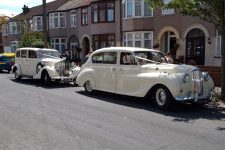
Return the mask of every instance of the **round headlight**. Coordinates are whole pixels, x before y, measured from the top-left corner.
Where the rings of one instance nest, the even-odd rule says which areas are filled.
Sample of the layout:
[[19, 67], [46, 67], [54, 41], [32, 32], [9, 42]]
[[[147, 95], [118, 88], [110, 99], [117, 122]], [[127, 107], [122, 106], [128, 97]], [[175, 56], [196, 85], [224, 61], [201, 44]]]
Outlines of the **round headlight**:
[[205, 81], [208, 81], [209, 79], [210, 78], [208, 73], [206, 72], [204, 72], [203, 75]]
[[185, 84], [189, 79], [189, 74], [185, 74], [182, 79]]

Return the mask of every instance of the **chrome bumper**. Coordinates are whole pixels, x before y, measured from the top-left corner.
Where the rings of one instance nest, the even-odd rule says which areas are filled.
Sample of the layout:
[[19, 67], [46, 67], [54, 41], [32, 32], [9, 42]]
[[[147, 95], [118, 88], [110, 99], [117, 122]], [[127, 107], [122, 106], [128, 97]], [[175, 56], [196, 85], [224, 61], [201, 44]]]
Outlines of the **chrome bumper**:
[[67, 77], [61, 76], [63, 77], [54, 77], [50, 78], [54, 81], [68, 82], [73, 82], [74, 80], [74, 78], [72, 77]]
[[175, 100], [179, 102], [185, 102], [200, 103], [207, 103], [211, 101], [213, 96], [211, 92], [209, 95], [203, 95], [195, 94], [195, 96], [179, 96], [175, 97]]

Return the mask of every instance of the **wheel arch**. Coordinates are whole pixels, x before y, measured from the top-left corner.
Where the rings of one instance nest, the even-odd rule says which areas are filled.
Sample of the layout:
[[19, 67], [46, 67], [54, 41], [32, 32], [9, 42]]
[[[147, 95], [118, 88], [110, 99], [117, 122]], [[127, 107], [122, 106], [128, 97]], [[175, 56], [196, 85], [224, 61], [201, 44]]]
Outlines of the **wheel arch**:
[[154, 97], [154, 95], [157, 89], [161, 86], [165, 87], [167, 90], [168, 88], [168, 90], [172, 96], [173, 96], [170, 90], [166, 85], [159, 83], [156, 84], [149, 89], [149, 90], [145, 96], [145, 97], [150, 98]]

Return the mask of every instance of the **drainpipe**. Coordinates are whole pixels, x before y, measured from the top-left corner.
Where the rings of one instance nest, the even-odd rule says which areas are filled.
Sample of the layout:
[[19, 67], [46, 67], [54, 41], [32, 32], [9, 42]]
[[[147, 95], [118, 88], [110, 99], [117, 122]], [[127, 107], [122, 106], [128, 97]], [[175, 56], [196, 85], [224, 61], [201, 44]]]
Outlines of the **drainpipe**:
[[122, 16], [122, 9], [121, 4], [122, 6], [122, 0], [118, 0], [120, 1], [120, 7], [119, 5], [120, 10], [120, 14], [119, 12], [120, 16], [120, 46], [122, 46], [123, 40], [123, 36], [122, 23], [123, 19], [122, 18], [123, 14]]
[[47, 30], [47, 20], [46, 16], [47, 18], [46, 11], [46, 0], [42, 0], [43, 2], [43, 26], [44, 40], [44, 47], [47, 48], [48, 46], [47, 41], [48, 43], [47, 39], [48, 37]]

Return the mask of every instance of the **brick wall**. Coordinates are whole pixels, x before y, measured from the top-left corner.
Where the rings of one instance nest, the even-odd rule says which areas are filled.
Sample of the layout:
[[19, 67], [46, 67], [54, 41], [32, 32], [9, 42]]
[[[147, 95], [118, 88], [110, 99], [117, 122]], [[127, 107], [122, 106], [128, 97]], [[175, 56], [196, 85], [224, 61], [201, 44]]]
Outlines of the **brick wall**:
[[216, 87], [220, 87], [221, 85], [221, 67], [209, 66], [198, 66], [201, 70], [209, 73], [213, 80]]

